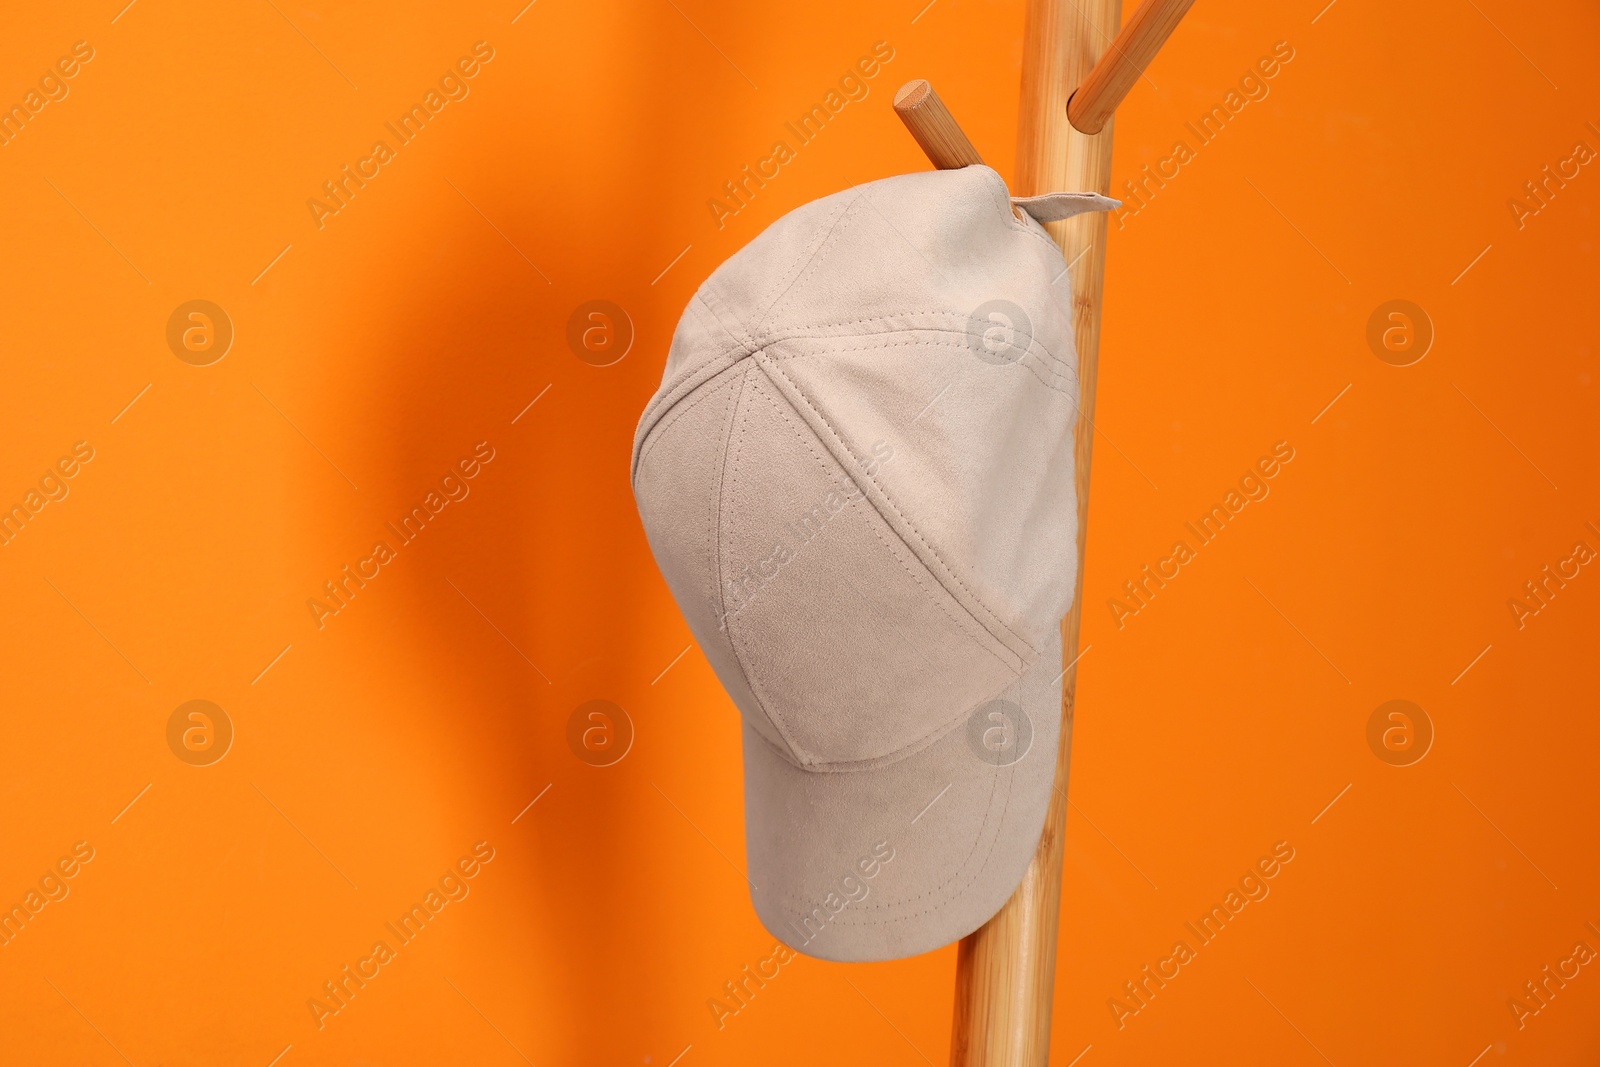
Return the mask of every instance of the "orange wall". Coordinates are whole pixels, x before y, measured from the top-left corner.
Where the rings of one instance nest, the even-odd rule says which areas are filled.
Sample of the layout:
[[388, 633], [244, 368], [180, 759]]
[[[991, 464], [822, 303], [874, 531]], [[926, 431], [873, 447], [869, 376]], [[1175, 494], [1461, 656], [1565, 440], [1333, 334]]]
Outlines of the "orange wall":
[[[930, 77], [987, 157], [1011, 173], [1023, 5], [969, 0], [746, 6], [712, 0], [346, 5], [101, 0], [16, 8], [0, 41], [0, 103], [25, 96], [79, 40], [93, 52], [0, 152], [6, 223], [0, 282], [0, 505], [20, 504], [76, 445], [87, 454], [0, 555], [5, 702], [0, 903], [45, 902], [0, 953], [0, 1061], [68, 1064], [648, 1064], [709, 1065], [944, 1062], [955, 951], [865, 967], [798, 959], [720, 1030], [706, 1002], [772, 947], [746, 900], [736, 714], [691, 641], [646, 549], [625, 478], [631, 436], [683, 304], [710, 270], [789, 208], [855, 183], [926, 166], [888, 108], [894, 86]], [[1507, 206], [1543, 168], [1600, 147], [1599, 18], [1591, 5], [1297, 3], [1284, 8], [1205, 0], [1191, 13], [1118, 117], [1114, 188], [1187, 143], [1194, 156], [1111, 235], [1052, 1063], [1579, 1064], [1600, 1054], [1600, 968], [1588, 965], [1521, 1026], [1507, 999], [1600, 935], [1594, 650], [1600, 582], [1587, 565], [1522, 625], [1507, 602], [1580, 541], [1600, 551], [1595, 409], [1597, 167], [1583, 164], [1536, 214]], [[826, 132], [720, 228], [705, 202], [880, 40], [895, 57]], [[1135, 616], [1107, 603], [1280, 440], [1295, 451], [1270, 488]], [[1270, 888], [1135, 1014], [1107, 1005], [1280, 840], [1295, 851]], [[600, 698], [625, 708], [636, 736], [614, 766], [580, 763], [565, 740], [573, 709]], [[568, 316], [592, 299], [620, 304], [636, 332], [624, 359], [596, 368], [568, 348]], [[1435, 337], [1420, 363], [1394, 367], [1368, 349], [1367, 319], [1394, 298], [1423, 308]], [[1368, 746], [1368, 718], [1394, 698], [1421, 706], [1435, 737], [1422, 761], [1395, 767]], [[195, 298], [220, 307], [235, 334], [223, 359], [197, 367], [167, 344], [168, 318]], [[1294, 55], [1209, 145], [1186, 129], [1281, 41]], [[491, 458], [409, 545], [386, 531], [481, 443]], [[475, 73], [411, 144], [385, 129], [482, 41]], [[387, 963], [360, 961], [440, 879], [457, 897]], [[395, 553], [342, 609], [317, 619], [306, 603], [385, 538]], [[336, 214], [306, 204], [382, 138], [394, 154]], [[347, 964], [377, 973], [337, 1014], [307, 1007]], [[191, 700], [207, 701], [226, 755], [182, 742]]]

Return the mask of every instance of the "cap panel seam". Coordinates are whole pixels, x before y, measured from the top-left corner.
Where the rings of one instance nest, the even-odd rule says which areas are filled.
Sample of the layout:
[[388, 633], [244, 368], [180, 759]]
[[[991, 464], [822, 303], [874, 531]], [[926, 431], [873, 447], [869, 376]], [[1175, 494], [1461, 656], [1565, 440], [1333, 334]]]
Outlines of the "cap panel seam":
[[799, 747], [783, 719], [770, 708], [764, 695], [764, 686], [759, 686], [735, 634], [735, 623], [727, 611], [726, 590], [721, 559], [725, 512], [725, 490], [730, 469], [737, 473], [744, 448], [745, 425], [739, 419], [753, 366], [747, 363], [733, 411], [728, 442], [724, 447], [718, 483], [716, 516], [717, 534], [717, 553], [714, 563], [714, 573], [717, 583], [717, 599], [718, 617], [746, 686], [757, 701], [759, 711], [764, 715], [792, 752], [799, 752]]
[[[922, 549], [936, 561], [948, 577], [975, 606], [989, 618], [979, 620], [996, 638], [1009, 647], [1013, 641], [1028, 653], [1037, 655], [1038, 650], [1011, 630], [954, 571], [935, 547], [931, 545], [918, 527], [901, 510], [882, 484], [869, 474], [865, 480], [875, 488], [896, 519], [912, 534]], [[768, 360], [761, 358], [768, 353], [764, 351], [752, 353], [757, 365], [771, 377], [771, 371], [776, 371], [783, 381], [827, 430], [840, 450], [855, 463], [848, 465], [840, 464], [854, 480], [855, 476], [850, 470], [850, 466], [858, 465], [860, 460], [851, 450], [827, 416], [817, 408], [812, 400], [798, 384], [774, 361]], [[895, 525], [888, 515], [881, 515], [891, 526]], [[872, 496], [864, 493], [870, 501]], [[794, 400], [790, 397], [791, 406]]]
[[814, 237], [815, 246], [794, 270], [794, 277], [787, 281], [780, 278], [772, 283], [755, 306], [767, 308], [757, 313], [755, 327], [747, 326], [725, 305], [715, 285], [715, 273], [700, 288], [690, 302], [689, 309], [698, 311], [697, 303], [736, 346], [734, 350], [699, 368], [688, 370], [674, 383], [664, 383], [642, 417], [631, 464], [630, 480], [636, 479], [639, 447], [665, 412], [710, 378], [727, 368], [715, 366], [720, 363], [730, 366], [749, 355], [757, 347], [756, 334], [782, 298], [798, 282], [832, 240], [836, 227], [850, 209], [860, 198], [859, 192], [856, 197], [843, 201], [833, 210], [831, 222]]
[[[893, 514], [893, 520], [869, 493], [862, 493], [877, 509], [881, 516], [900, 536], [949, 591], [946, 581], [953, 582], [963, 595], [957, 597], [987, 630], [1026, 664], [1040, 652], [1002, 621], [954, 571], [939, 552], [901, 510], [881, 484], [869, 474], [865, 479]], [[794, 405], [795, 396], [800, 399], [831, 436], [837, 450], [854, 462], [840, 464], [851, 478], [861, 484], [850, 468], [860, 465], [860, 458], [855, 456], [826, 415], [818, 410], [811, 399], [775, 361], [764, 359], [765, 349], [751, 354], [755, 362]], [[907, 541], [906, 531], [916, 540], [916, 546]], [[929, 557], [939, 565], [936, 570], [929, 562]], [[774, 372], [783, 380], [780, 384], [773, 376]]]
[[[770, 706], [765, 696], [765, 687], [757, 682], [753, 672], [749, 669], [730, 620], [725, 630], [750, 689], [760, 704], [762, 712], [773, 722], [796, 758], [788, 761], [803, 770], [820, 771], [831, 768], [842, 769], [851, 764], [886, 765], [908, 757], [936, 742], [962, 721], [967, 712], [962, 711], [949, 721], [941, 723], [891, 752], [864, 760], [825, 762], [807, 759], [802, 754], [810, 754], [811, 750], [797, 742], [786, 720]], [[946, 601], [956, 600], [955, 609], [963, 606], [941, 585], [937, 592], [929, 590], [910, 562], [899, 554], [875, 525], [869, 524], [874, 535], [893, 558], [924, 591], [931, 593], [934, 603], [969, 640], [995, 660], [1004, 671], [1017, 675], [1028, 668], [1028, 663], [1008, 663], [984, 638], [994, 641], [994, 637], [968, 611], [965, 618]], [[786, 411], [776, 398], [769, 398], [769, 402], [826, 475], [830, 465], [811, 443], [817, 440], [815, 430], [803, 421], [797, 424], [792, 411]], [[743, 432], [741, 428], [739, 445], [733, 452], [731, 464], [736, 474], [743, 449]], [[719, 584], [719, 605], [724, 608], [723, 618], [727, 619], [724, 590]], [[927, 564], [911, 551], [911, 559], [928, 572]], [[887, 522], [874, 508], [874, 514], [888, 526]], [[852, 501], [850, 507], [861, 506], [859, 501]], [[805, 431], [811, 431], [811, 440], [807, 439]], [[741, 403], [745, 388], [741, 384]], [[829, 454], [837, 468], [839, 462]], [[910, 550], [902, 543], [902, 549]], [[721, 570], [718, 564], [719, 582]]]
[[[955, 317], [948, 307], [930, 307], [930, 308], [898, 312], [891, 316], [878, 315], [832, 322], [819, 322], [809, 323], [791, 329], [807, 329], [857, 325], [863, 323], [882, 323], [894, 318], [920, 316], [924, 315], [945, 318]], [[761, 344], [769, 343], [772, 338], [761, 338]]]
[[700, 301], [719, 327], [742, 349], [750, 350], [755, 347], [754, 335], [727, 304], [709, 278], [697, 294]]
[[[855, 195], [840, 202], [832, 211], [825, 228], [819, 224], [820, 236], [813, 239], [817, 242], [791, 279], [773, 281], [756, 306], [765, 308], [757, 314], [756, 324], [748, 327], [733, 316], [719, 314], [711, 304], [720, 301], [712, 284], [715, 278], [709, 279], [690, 303], [701, 302], [717, 324], [744, 351], [731, 353], [720, 360], [732, 364], [759, 346], [771, 344], [787, 337], [759, 337], [762, 327], [788, 292], [821, 266], [819, 259], [836, 237], [839, 225], [867, 196], [865, 186], [854, 186]], [[981, 167], [987, 174], [982, 186], [989, 195], [998, 218], [1010, 229], [1027, 235], [1049, 251], [1053, 260], [1066, 261], [1060, 250], [1036, 219], [1032, 226], [1016, 218], [1011, 209], [1009, 192], [998, 173], [987, 167]], [[657, 396], [662, 408], [669, 408], [681, 398], [669, 394], [695, 389], [697, 374], [691, 373]], [[661, 414], [647, 410], [641, 424], [640, 442], [653, 429]], [[807, 325], [806, 329], [842, 326], [874, 320], [860, 319], [834, 323]], [[1040, 343], [1039, 348], [1047, 357], [1059, 363], [1067, 362]], [[637, 475], [638, 450], [636, 446], [631, 475]]]
[[[945, 310], [937, 312], [915, 312], [835, 323], [820, 323], [790, 328], [783, 333], [761, 338], [751, 352], [768, 349], [787, 341], [804, 340], [833, 340], [872, 336], [904, 336], [916, 333], [936, 333], [969, 339], [956, 347], [970, 348], [970, 335], [967, 325], [955, 328], [945, 324], [909, 326], [894, 324], [893, 320], [919, 315], [937, 316], [946, 322], [961, 317], [956, 313]], [[1076, 378], [1076, 364], [1052, 349], [1030, 333], [1030, 351], [1037, 347], [1044, 360]], [[854, 326], [866, 322], [877, 323], [885, 328], [875, 331], [856, 330], [842, 334], [809, 332], [837, 327]], [[839, 352], [872, 350], [873, 345], [830, 349]], [[784, 359], [816, 353], [799, 352], [772, 356]], [[928, 343], [949, 344], [942, 341]], [[1070, 332], [1070, 320], [1067, 325]]]
[[703, 288], [691, 300], [687, 310], [700, 316], [702, 309], [712, 323], [722, 330], [735, 345], [734, 349], [699, 366], [684, 369], [672, 383], [663, 382], [641, 417], [636, 433], [630, 468], [630, 483], [636, 487], [638, 469], [642, 448], [662, 418], [686, 397], [696, 391], [702, 384], [719, 375], [751, 353], [749, 340], [741, 341], [714, 310], [707, 299], [709, 295]]
[[[825, 353], [811, 352], [773, 352], [771, 348], [785, 340], [816, 340], [808, 337], [790, 337], [771, 342], [752, 354], [763, 356], [775, 362], [791, 360], [824, 354], [884, 351], [895, 348], [924, 346], [957, 348], [971, 352], [967, 344], [948, 341], [920, 339], [897, 342], [855, 346], [830, 346]], [[1044, 358], [1036, 361], [1048, 369], [1062, 368], [1058, 373], [1063, 383], [1054, 383], [1045, 377], [1034, 363], [1019, 357], [1015, 364], [1024, 367], [1041, 385], [1065, 396], [1076, 405], [1077, 399], [1074, 391], [1064, 387], [1064, 383], [1078, 384], [1075, 369], [1036, 340], [1031, 338], [1025, 355], [1040, 352]], [[926, 332], [956, 333], [956, 331], [928, 328]], [[885, 337], [906, 331], [885, 331]]]
[[[812, 274], [821, 268], [825, 253], [838, 237], [840, 228], [855, 209], [865, 198], [865, 192], [859, 187], [855, 187], [856, 195], [842, 201], [836, 216], [832, 219], [818, 244], [801, 265], [792, 279], [783, 285], [782, 291], [773, 296], [749, 331], [754, 344], [764, 325], [776, 311], [780, 303]], [[778, 289], [776, 283], [769, 292]]]
[[786, 280], [781, 277], [772, 283], [755, 306], [758, 310], [753, 324], [744, 328], [752, 346], [762, 326], [771, 316], [785, 296], [815, 268], [824, 251], [832, 244], [838, 227], [863, 196], [858, 189], [856, 195], [845, 199], [840, 193], [841, 200], [832, 210], [824, 225], [818, 224], [818, 233], [813, 236], [814, 245], [801, 261], [794, 265], [793, 275]]
[[728, 385], [718, 384], [716, 380], [737, 367], [736, 362], [700, 384], [659, 416], [642, 443], [635, 466], [641, 466], [676, 421], [685, 416], [697, 406], [714, 396]]

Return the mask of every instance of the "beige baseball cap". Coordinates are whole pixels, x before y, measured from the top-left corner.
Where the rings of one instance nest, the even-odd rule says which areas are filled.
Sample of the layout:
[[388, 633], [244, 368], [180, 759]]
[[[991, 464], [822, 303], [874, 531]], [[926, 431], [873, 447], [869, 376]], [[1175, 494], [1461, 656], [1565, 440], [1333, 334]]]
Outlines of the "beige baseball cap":
[[676, 329], [662, 382], [636, 430], [631, 477], [650, 547], [691, 631], [742, 715], [748, 876], [757, 913], [769, 931], [791, 947], [826, 960], [861, 961], [908, 957], [955, 941], [990, 919], [1016, 888], [1038, 843], [1052, 785], [1061, 710], [1061, 620], [1074, 594], [1076, 551], [1073, 433], [1078, 389], [1067, 262], [1038, 221], [1116, 207], [1117, 201], [1086, 192], [1013, 200], [995, 171], [979, 166], [890, 177], [823, 198], [787, 214], [719, 267], [695, 294]]

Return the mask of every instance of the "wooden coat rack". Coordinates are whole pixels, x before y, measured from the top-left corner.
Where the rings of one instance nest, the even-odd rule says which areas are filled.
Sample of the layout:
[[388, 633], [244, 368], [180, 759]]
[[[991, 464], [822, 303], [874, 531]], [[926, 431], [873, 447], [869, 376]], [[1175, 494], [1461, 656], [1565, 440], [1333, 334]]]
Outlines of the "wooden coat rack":
[[[1024, 878], [1006, 905], [981, 928], [960, 941], [950, 1062], [953, 1067], [1047, 1067], [1067, 802], [1066, 796], [1080, 626], [1100, 314], [1107, 227], [1106, 214], [1092, 211], [1046, 225], [1070, 265], [1080, 391], [1075, 447], [1078, 524], [1078, 575], [1072, 608], [1063, 621], [1063, 717], [1052, 798], [1038, 847]], [[1027, 0], [1014, 196], [1032, 196], [1054, 191], [1109, 191], [1112, 141], [1111, 117], [1194, 0], [1145, 0], [1111, 39], [1120, 19], [1120, 0]], [[983, 161], [930, 85], [921, 80], [908, 83], [895, 96], [894, 108], [936, 168], [951, 170]]]

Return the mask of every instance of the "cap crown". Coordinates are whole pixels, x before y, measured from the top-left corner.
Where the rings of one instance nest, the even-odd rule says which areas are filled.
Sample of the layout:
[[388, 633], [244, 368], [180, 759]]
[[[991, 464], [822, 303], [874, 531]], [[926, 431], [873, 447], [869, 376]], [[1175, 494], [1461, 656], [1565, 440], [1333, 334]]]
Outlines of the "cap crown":
[[815, 771], [864, 768], [905, 757], [941, 737], [1036, 661], [1071, 600], [1077, 562], [1072, 433], [1078, 387], [1066, 262], [1040, 225], [1013, 215], [1004, 182], [987, 167], [889, 177], [815, 201], [784, 216], [715, 271], [692, 299], [674, 335], [662, 385], [641, 419], [635, 438], [632, 480], [653, 554], [692, 631], [746, 721], [791, 761]]

